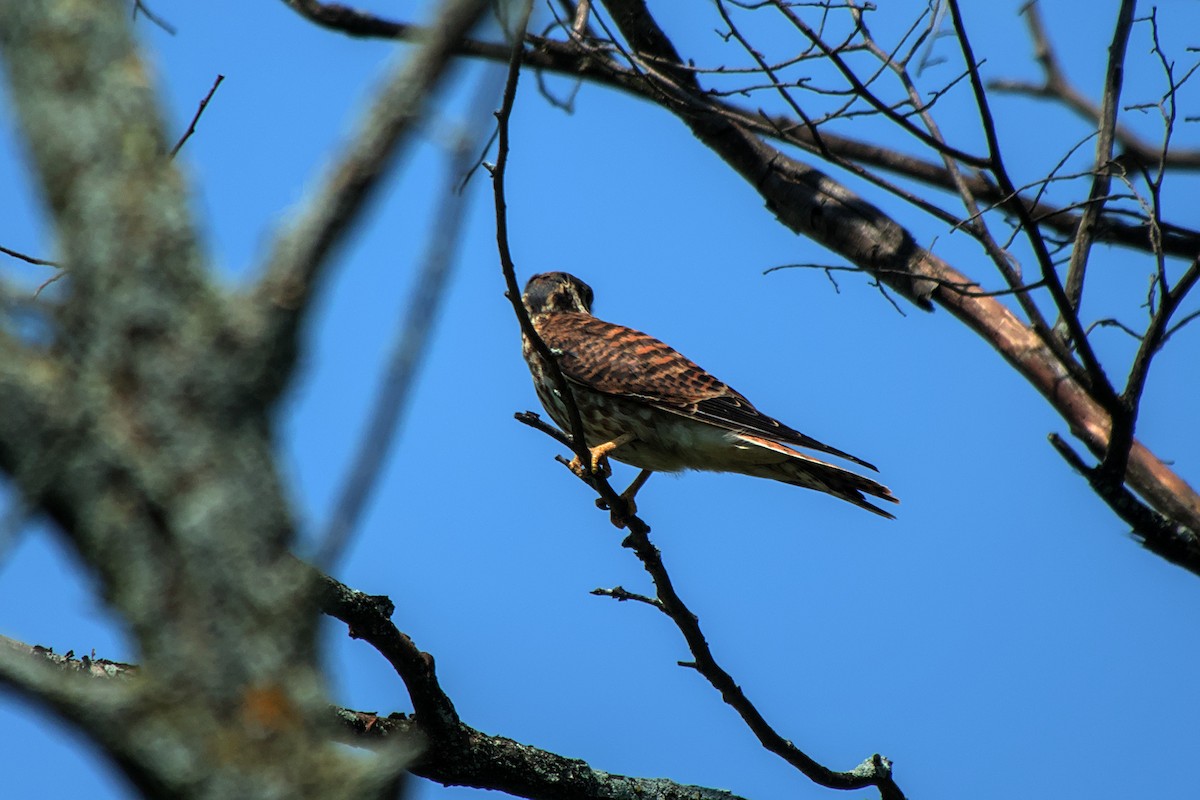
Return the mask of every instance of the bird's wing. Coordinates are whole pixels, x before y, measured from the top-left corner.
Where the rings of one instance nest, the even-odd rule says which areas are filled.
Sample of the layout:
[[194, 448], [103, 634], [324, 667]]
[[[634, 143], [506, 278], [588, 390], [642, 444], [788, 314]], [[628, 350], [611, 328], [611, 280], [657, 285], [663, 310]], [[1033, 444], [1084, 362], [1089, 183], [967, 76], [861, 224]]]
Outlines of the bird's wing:
[[538, 325], [538, 331], [547, 345], [557, 355], [559, 367], [570, 381], [596, 391], [652, 403], [662, 403], [665, 407], [690, 405], [729, 388], [666, 344], [640, 331], [603, 321], [589, 315], [572, 313], [559, 313], [546, 316]]
[[779, 442], [795, 445], [842, 458], [874, 471], [879, 471], [874, 465], [862, 459], [821, 442], [798, 431], [759, 411], [738, 393], [731, 390], [727, 393], [698, 401], [689, 415], [739, 433], [750, 433]]
[[704, 422], [737, 433], [745, 433], [834, 455], [873, 470], [872, 464], [797, 431], [757, 410], [746, 398], [665, 343], [637, 330], [601, 320], [586, 314], [560, 313], [547, 316], [537, 328], [544, 341], [558, 356], [559, 366], [568, 380], [593, 390], [643, 403], [664, 411]]

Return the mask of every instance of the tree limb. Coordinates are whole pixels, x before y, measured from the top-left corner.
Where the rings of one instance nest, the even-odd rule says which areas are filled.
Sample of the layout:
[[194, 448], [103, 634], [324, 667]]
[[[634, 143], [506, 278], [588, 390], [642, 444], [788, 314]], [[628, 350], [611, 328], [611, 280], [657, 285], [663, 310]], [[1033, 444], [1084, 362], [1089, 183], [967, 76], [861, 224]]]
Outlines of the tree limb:
[[255, 294], [256, 310], [261, 316], [262, 378], [266, 392], [275, 393], [283, 386], [295, 360], [299, 327], [335, 247], [344, 239], [408, 140], [410, 132], [421, 117], [427, 100], [448, 70], [458, 43], [474, 26], [488, 5], [487, 0], [448, 0], [440, 6], [436, 20], [424, 32], [417, 50], [394, 68], [372, 103], [354, 139], [346, 146], [294, 222], [274, 241]]
[[5, 406], [0, 432], [0, 467], [13, 476], [26, 501], [45, 510], [98, 576], [105, 599], [127, 620], [144, 660], [145, 680], [117, 724], [105, 725], [103, 715], [65, 707], [71, 696], [27, 683], [37, 697], [86, 730], [147, 797], [224, 798], [232, 785], [245, 795], [315, 797], [344, 792], [370, 798], [388, 786], [398, 768], [394, 758], [349, 759], [322, 736], [316, 723], [326, 713], [314, 644], [316, 614], [306, 613], [311, 585], [286, 554], [294, 525], [275, 471], [275, 451], [261, 397], [245, 377], [255, 353], [224, 292], [210, 280], [190, 215], [185, 187], [172, 161], [154, 93], [131, 36], [126, 5], [118, 0], [93, 2], [0, 0], [0, 50], [34, 171], [52, 215], [71, 283], [54, 322], [53, 346], [0, 338], [8, 354], [0, 383]]
[[[986, 297], [967, 297], [942, 287], [970, 285], [972, 281], [914, 242], [910, 234], [884, 214], [824, 174], [767, 145], [760, 137], [778, 137], [785, 129], [795, 139], [803, 138], [807, 127], [793, 120], [789, 127], [737, 110], [713, 97], [679, 96], [684, 91], [668, 80], [616, 64], [605, 50], [530, 36], [523, 63], [541, 69], [552, 69], [620, 88], [656, 102], [671, 98], [664, 106], [674, 111], [701, 139], [755, 187], [786, 226], [831, 248], [924, 308], [934, 299], [985, 339], [1046, 398], [1094, 454], [1102, 455], [1107, 450], [1111, 421], [1108, 412], [1066, 364], [1002, 304]], [[1135, 439], [1130, 451], [1129, 485], [1162, 513], [1192, 532], [1200, 531], [1200, 495]], [[1029, 228], [1036, 222], [1073, 237], [1080, 217], [1024, 200], [1010, 207], [1022, 210]], [[920, 162], [867, 145], [856, 145], [847, 157], [903, 168], [919, 167]], [[1010, 201], [1019, 196], [1013, 187], [998, 188], [974, 175], [966, 183], [981, 199]], [[1200, 237], [1179, 230], [1180, 237], [1163, 249], [1191, 259], [1200, 248]], [[354, 14], [354, 35], [394, 35], [398, 29], [386, 29], [380, 21]], [[490, 59], [507, 58], [508, 50], [476, 42], [463, 42], [462, 52]], [[952, 188], [954, 181], [942, 166], [920, 166], [919, 179]], [[1145, 225], [1128, 226], [1119, 239], [1152, 252]], [[646, 53], [646, 64], [669, 63], [670, 53]], [[1114, 230], [1106, 220], [1097, 227], [1096, 240], [1107, 240]], [[821, 142], [827, 147], [851, 146], [821, 132]], [[1200, 538], [1193, 532], [1190, 540], [1200, 565]], [[340, 23], [327, 14], [316, 21], [337, 27]], [[310, 0], [304, 3], [310, 12], [328, 7]], [[1060, 306], [1069, 306], [1059, 284]], [[820, 150], [810, 139], [809, 149]], [[1048, 287], [1052, 278], [1042, 275]]]
[[483, 79], [469, 113], [474, 116], [467, 128], [456, 137], [447, 154], [445, 181], [416, 282], [411, 291], [405, 312], [399, 319], [384, 374], [365, 429], [361, 435], [354, 461], [343, 480], [334, 509], [322, 535], [315, 562], [323, 569], [329, 570], [345, 549], [383, 469], [387, 456], [398, 433], [418, 372], [425, 356], [456, 260], [467, 209], [464, 176], [471, 172], [474, 155], [488, 135], [490, 116], [482, 113], [494, 96], [492, 80]]
[[[1084, 207], [1072, 249], [1064, 290], [1069, 304], [1076, 314], [1080, 306], [1087, 263], [1094, 237], [1093, 229], [1104, 209], [1111, 183], [1111, 171], [1118, 106], [1123, 82], [1125, 57], [1136, 4], [1135, 0], [1122, 0], [1109, 52], [1094, 160], [1094, 173], [1087, 203]], [[1031, 8], [1027, 13], [1032, 16], [1038, 13]]]
[[[1058, 59], [1046, 29], [1037, 0], [1031, 0], [1021, 7], [1034, 48], [1034, 54], [1043, 71], [1043, 82], [1039, 84], [1019, 80], [997, 79], [988, 82], [988, 88], [996, 91], [1058, 101], [1087, 121], [1100, 126], [1104, 117], [1103, 106], [1098, 107], [1070, 82]], [[1126, 153], [1131, 155], [1141, 164], [1159, 163], [1161, 155], [1157, 146], [1144, 141], [1133, 131], [1126, 126], [1118, 124], [1114, 126], [1114, 135]], [[1200, 169], [1200, 150], [1172, 150], [1166, 160], [1166, 167], [1192, 170]]]
[[[701, 98], [692, 98], [680, 116], [695, 134], [755, 187], [784, 225], [821, 243], [867, 271], [875, 271], [880, 280], [918, 303], [925, 296], [939, 303], [987, 341], [1043, 395], [1094, 453], [1101, 455], [1107, 450], [1111, 423], [1108, 412], [1094, 396], [1092, 387], [1084, 386], [1041, 339], [995, 298], [964, 295], [944, 287], [969, 284], [969, 279], [936, 256], [916, 245], [909, 233], [883, 213], [815, 169], [786, 157], [716, 109], [706, 110]], [[1200, 495], [1136, 439], [1130, 447], [1128, 484], [1163, 514], [1190, 530], [1190, 545], [1200, 575]], [[658, 88], [665, 93], [675, 89], [659, 81]]]
[[[411, 773], [448, 786], [465, 786], [502, 791], [533, 800], [743, 800], [728, 791], [678, 783], [666, 779], [629, 777], [596, 770], [584, 761], [561, 756], [502, 737], [489, 735], [457, 722], [459, 751], [439, 754], [425, 745], [429, 737], [422, 722], [403, 714], [384, 715], [335, 706], [328, 709], [334, 723], [329, 732], [345, 743], [363, 748], [389, 744], [390, 750], [409, 754]], [[115, 726], [121, 724], [122, 701], [144, 678], [139, 666], [102, 659], [56, 654], [52, 650], [0, 636], [0, 682], [19, 687], [24, 681], [35, 684], [42, 699], [49, 692], [69, 692], [84, 699]], [[392, 629], [389, 638], [406, 637], [390, 623], [391, 603], [386, 597], [369, 596], [351, 589], [330, 578], [325, 578], [324, 610], [350, 624], [352, 637], [356, 631]]]
[[[708, 94], [710, 104], [750, 132], [793, 145], [824, 158], [828, 155], [866, 167], [874, 167], [948, 191], [956, 191], [955, 180], [943, 165], [875, 144], [822, 130], [818, 139], [810, 126], [795, 118], [769, 115], [755, 109], [744, 109]], [[559, 41], [527, 33], [528, 46], [521, 55], [523, 66], [572, 76], [656, 102], [657, 92], [635, 71], [617, 64], [606, 50], [575, 40]], [[315, 24], [354, 37], [420, 39], [426, 31], [422, 27], [385, 19], [344, 5], [322, 3], [315, 0], [283, 0], [291, 8]], [[1152, 249], [1146, 224], [1127, 224], [1111, 216], [1105, 216], [1096, 227], [1096, 239], [1148, 252]], [[1048, 204], [1034, 202], [1022, 196], [1032, 218], [1063, 236], [1073, 236], [1078, 227], [1079, 215]], [[1200, 247], [1200, 232], [1176, 225], [1163, 225], [1163, 249], [1168, 255], [1190, 259]], [[457, 43], [457, 54], [506, 63], [511, 51], [505, 44], [466, 39]], [[970, 174], [963, 177], [970, 191], [981, 200], [995, 204], [1010, 200], [1009, 196], [983, 175]]]

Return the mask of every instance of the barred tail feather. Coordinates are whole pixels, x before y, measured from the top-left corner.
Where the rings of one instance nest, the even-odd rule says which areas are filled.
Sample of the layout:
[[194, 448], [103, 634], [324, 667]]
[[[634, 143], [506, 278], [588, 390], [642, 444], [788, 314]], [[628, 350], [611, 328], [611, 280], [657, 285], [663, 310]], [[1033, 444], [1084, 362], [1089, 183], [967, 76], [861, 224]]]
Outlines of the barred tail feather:
[[747, 434], [737, 434], [738, 440], [763, 450], [762, 460], [743, 464], [738, 470], [748, 475], [767, 478], [833, 495], [854, 505], [889, 519], [895, 519], [892, 514], [868, 502], [864, 494], [893, 503], [900, 503], [887, 487], [869, 478], [809, 456], [776, 442]]

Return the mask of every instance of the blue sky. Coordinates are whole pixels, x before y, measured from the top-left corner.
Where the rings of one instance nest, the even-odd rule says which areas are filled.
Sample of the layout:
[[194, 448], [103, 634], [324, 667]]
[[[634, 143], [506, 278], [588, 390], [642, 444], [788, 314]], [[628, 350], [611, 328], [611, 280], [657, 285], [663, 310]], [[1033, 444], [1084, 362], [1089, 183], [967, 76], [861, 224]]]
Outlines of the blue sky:
[[[513, 119], [509, 188], [510, 238], [520, 277], [554, 268], [572, 271], [595, 288], [597, 315], [662, 337], [787, 423], [876, 464], [901, 503], [894, 523], [796, 487], [728, 475], [654, 476], [638, 500], [680, 593], [698, 615], [716, 656], [784, 736], [828, 766], [847, 770], [875, 751], [889, 756], [909, 797], [1127, 797], [1143, 792], [1147, 775], [1171, 775], [1193, 760], [1200, 691], [1188, 676], [1200, 657], [1194, 623], [1200, 580], [1143, 551], [1045, 441], [1067, 426], [991, 349], [943, 312], [898, 314], [861, 276], [841, 275], [837, 292], [819, 271], [762, 271], [791, 262], [838, 263], [836, 257], [781, 227], [752, 190], [665, 112], [604, 89], [582, 86], [572, 115], [550, 106], [526, 75]], [[832, 796], [765, 753], [708, 684], [675, 662], [689, 657], [678, 632], [652, 609], [590, 596], [596, 586], [648, 591], [648, 579], [584, 487], [552, 459], [560, 446], [512, 420], [513, 412], [537, 408], [495, 255], [490, 183], [476, 174], [461, 253], [425, 365], [374, 500], [336, 576], [351, 586], [395, 600], [397, 625], [436, 657], [442, 681], [466, 723], [615, 772], [720, 787], [753, 799]], [[270, 240], [319, 175], [396, 51], [394, 46], [339, 37], [300, 20], [281, 3], [163, 3], [151, 6], [179, 29], [173, 38], [142, 20], [136, 26], [156, 69], [170, 131], [182, 131], [218, 72], [227, 78], [181, 155], [218, 277], [234, 288], [253, 279]], [[353, 453], [429, 230], [446, 163], [444, 147], [484, 69], [466, 67], [337, 262], [310, 329], [302, 371], [278, 419], [280, 461], [308, 537], [325, 522]], [[61, 540], [34, 521], [0, 561], [0, 634], [64, 650], [132, 661], [136, 653]], [[26, 702], [0, 693], [6, 783], [15, 797], [46, 789], [99, 799], [130, 797], [129, 788], [86, 744]], [[1196, 486], [1200, 435], [1194, 411], [1200, 327], [1182, 332], [1155, 363], [1139, 425], [1141, 439]], [[1001, 139], [1019, 181], [1039, 178], [1083, 132], [1070, 113], [1022, 99], [995, 97]], [[0, 245], [49, 257], [55, 246], [22, 157], [7, 96], [0, 94]], [[363, 710], [408, 711], [404, 689], [380, 657], [330, 622], [327, 639], [336, 702]], [[1049, 3], [1044, 12], [1072, 79], [1097, 96], [1116, 3]], [[989, 77], [1038, 77], [1016, 2], [969, 4], [967, 23]], [[1150, 266], [1144, 257], [1101, 247], [1094, 253], [1084, 315], [1138, 322]], [[954, 265], [999, 286], [980, 249], [964, 236], [852, 181]], [[718, 63], [732, 56], [707, 17], [662, 21], [686, 53]], [[1186, 69], [1200, 5], [1166, 1], [1159, 10], [1164, 43]], [[1162, 92], [1143, 23], [1133, 32], [1127, 101], [1156, 101]], [[964, 84], [937, 108], [944, 132], [978, 153], [982, 148]], [[1134, 345], [1108, 329], [1093, 337], [1115, 380], [1123, 377]], [[1195, 179], [1167, 193], [1167, 218], [1195, 226]], [[882, 39], [920, 5], [893, 3], [873, 25]], [[421, 800], [458, 800], [478, 793], [416, 782]], [[3, 273], [32, 288], [47, 274], [10, 262]], [[1195, 124], [1180, 124], [1178, 144], [1197, 147]], [[1149, 139], [1159, 136], [1155, 115], [1133, 120]], [[880, 128], [865, 121], [842, 131], [867, 137]], [[916, 149], [893, 131], [886, 143]], [[615, 485], [635, 473], [618, 465]]]

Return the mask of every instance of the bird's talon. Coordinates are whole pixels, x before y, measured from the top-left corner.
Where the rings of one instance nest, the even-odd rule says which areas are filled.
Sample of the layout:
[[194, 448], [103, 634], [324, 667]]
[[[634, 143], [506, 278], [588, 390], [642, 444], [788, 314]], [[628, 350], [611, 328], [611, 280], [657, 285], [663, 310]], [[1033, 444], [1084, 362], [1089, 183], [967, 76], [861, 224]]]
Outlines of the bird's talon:
[[590, 469], [584, 467], [583, 463], [578, 456], [574, 457], [567, 465], [570, 470], [578, 477], [585, 480], [592, 477], [606, 479], [611, 476], [612, 472], [606, 457], [602, 455], [592, 460]]
[[612, 471], [606, 456], [601, 456], [593, 459], [591, 471], [594, 476], [599, 478], [606, 479], [612, 475]]

